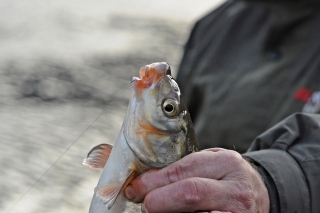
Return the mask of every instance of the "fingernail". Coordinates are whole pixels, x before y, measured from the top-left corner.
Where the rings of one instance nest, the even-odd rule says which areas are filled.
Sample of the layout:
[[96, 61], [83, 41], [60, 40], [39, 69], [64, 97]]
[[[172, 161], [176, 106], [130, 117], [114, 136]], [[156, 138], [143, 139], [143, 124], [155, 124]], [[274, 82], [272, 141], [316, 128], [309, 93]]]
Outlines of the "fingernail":
[[125, 190], [125, 194], [126, 196], [129, 200], [133, 200], [135, 197], [135, 193], [132, 186], [127, 186]]
[[141, 205], [141, 212], [144, 213], [148, 213], [148, 210], [145, 209], [145, 206], [144, 201]]

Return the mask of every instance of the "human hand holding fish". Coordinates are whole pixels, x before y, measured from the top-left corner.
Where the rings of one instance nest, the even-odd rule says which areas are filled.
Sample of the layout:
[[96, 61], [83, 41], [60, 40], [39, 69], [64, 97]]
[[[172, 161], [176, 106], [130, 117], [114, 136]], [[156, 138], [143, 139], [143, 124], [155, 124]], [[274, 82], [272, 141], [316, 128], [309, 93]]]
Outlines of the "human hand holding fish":
[[170, 67], [165, 63], [156, 63], [140, 68], [140, 78], [134, 77], [131, 83], [133, 90], [128, 109], [119, 135], [115, 142], [113, 147], [108, 144], [101, 144], [92, 149], [83, 163], [92, 168], [103, 170], [92, 200], [89, 213], [121, 212], [132, 213], [141, 212], [140, 209], [128, 209], [129, 199], [135, 202], [143, 202], [142, 212], [208, 212], [212, 213], [223, 212], [268, 212], [269, 208], [268, 192], [258, 172], [235, 151], [216, 148], [200, 151], [198, 145], [189, 114], [183, 102], [178, 85], [171, 76]]
[[259, 173], [245, 160], [235, 151], [218, 148], [213, 148], [193, 153], [170, 165], [162, 169], [153, 169], [141, 175], [131, 182], [125, 191], [126, 196], [135, 202], [143, 202], [142, 208], [144, 212], [152, 213], [191, 212], [206, 212], [215, 213], [222, 212], [253, 213], [260, 212], [265, 213], [269, 212], [269, 199], [267, 190]]

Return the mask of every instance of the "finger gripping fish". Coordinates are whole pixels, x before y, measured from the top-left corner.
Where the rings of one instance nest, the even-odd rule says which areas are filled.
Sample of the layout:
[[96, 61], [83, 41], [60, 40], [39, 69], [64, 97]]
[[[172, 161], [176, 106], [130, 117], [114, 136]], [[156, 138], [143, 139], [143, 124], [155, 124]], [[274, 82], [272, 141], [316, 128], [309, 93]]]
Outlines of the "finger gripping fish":
[[140, 70], [140, 78], [134, 76], [131, 82], [132, 86], [132, 93], [127, 111], [121, 129], [113, 147], [108, 144], [101, 144], [95, 147], [89, 152], [84, 164], [95, 169], [103, 169], [101, 176], [93, 196], [89, 213], [103, 213], [138, 212], [136, 211], [125, 210], [129, 201], [125, 197], [123, 193], [124, 189], [134, 178], [152, 168], [162, 168], [180, 159], [188, 154], [199, 150], [198, 144], [189, 114], [181, 96], [179, 88], [172, 76], [170, 66], [164, 62], [144, 66]]

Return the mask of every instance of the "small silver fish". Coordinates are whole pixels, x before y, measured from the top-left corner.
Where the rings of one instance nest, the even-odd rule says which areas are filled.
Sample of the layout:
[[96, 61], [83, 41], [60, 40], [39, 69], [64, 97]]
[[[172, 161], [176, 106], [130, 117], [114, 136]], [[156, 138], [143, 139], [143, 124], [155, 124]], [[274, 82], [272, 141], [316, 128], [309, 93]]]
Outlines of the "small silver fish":
[[[95, 147], [89, 152], [84, 164], [95, 169], [104, 169], [94, 193], [89, 212], [92, 213], [117, 213], [124, 212], [129, 202], [124, 195], [123, 191], [126, 187], [134, 178], [152, 168], [162, 168], [180, 159], [188, 154], [199, 150], [199, 146], [194, 131], [190, 116], [182, 99], [179, 88], [177, 84], [171, 75], [171, 70], [167, 62], [149, 64], [140, 69], [140, 78], [134, 76], [131, 83], [133, 90], [129, 105], [121, 129], [113, 147], [108, 144], [102, 144]], [[141, 212], [140, 210], [128, 211], [131, 212]]]

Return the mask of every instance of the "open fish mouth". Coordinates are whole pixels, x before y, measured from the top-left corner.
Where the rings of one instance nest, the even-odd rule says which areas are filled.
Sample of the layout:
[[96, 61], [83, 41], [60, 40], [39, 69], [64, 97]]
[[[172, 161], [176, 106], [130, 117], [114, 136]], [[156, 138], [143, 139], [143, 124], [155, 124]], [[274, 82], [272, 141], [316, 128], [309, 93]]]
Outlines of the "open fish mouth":
[[161, 63], [155, 63], [141, 67], [139, 72], [140, 76], [140, 78], [138, 77], [133, 77], [131, 83], [133, 83], [139, 88], [148, 88], [153, 84], [158, 82], [162, 77], [166, 75], [170, 75], [171, 77], [171, 71], [170, 67], [167, 63], [163, 62]]

